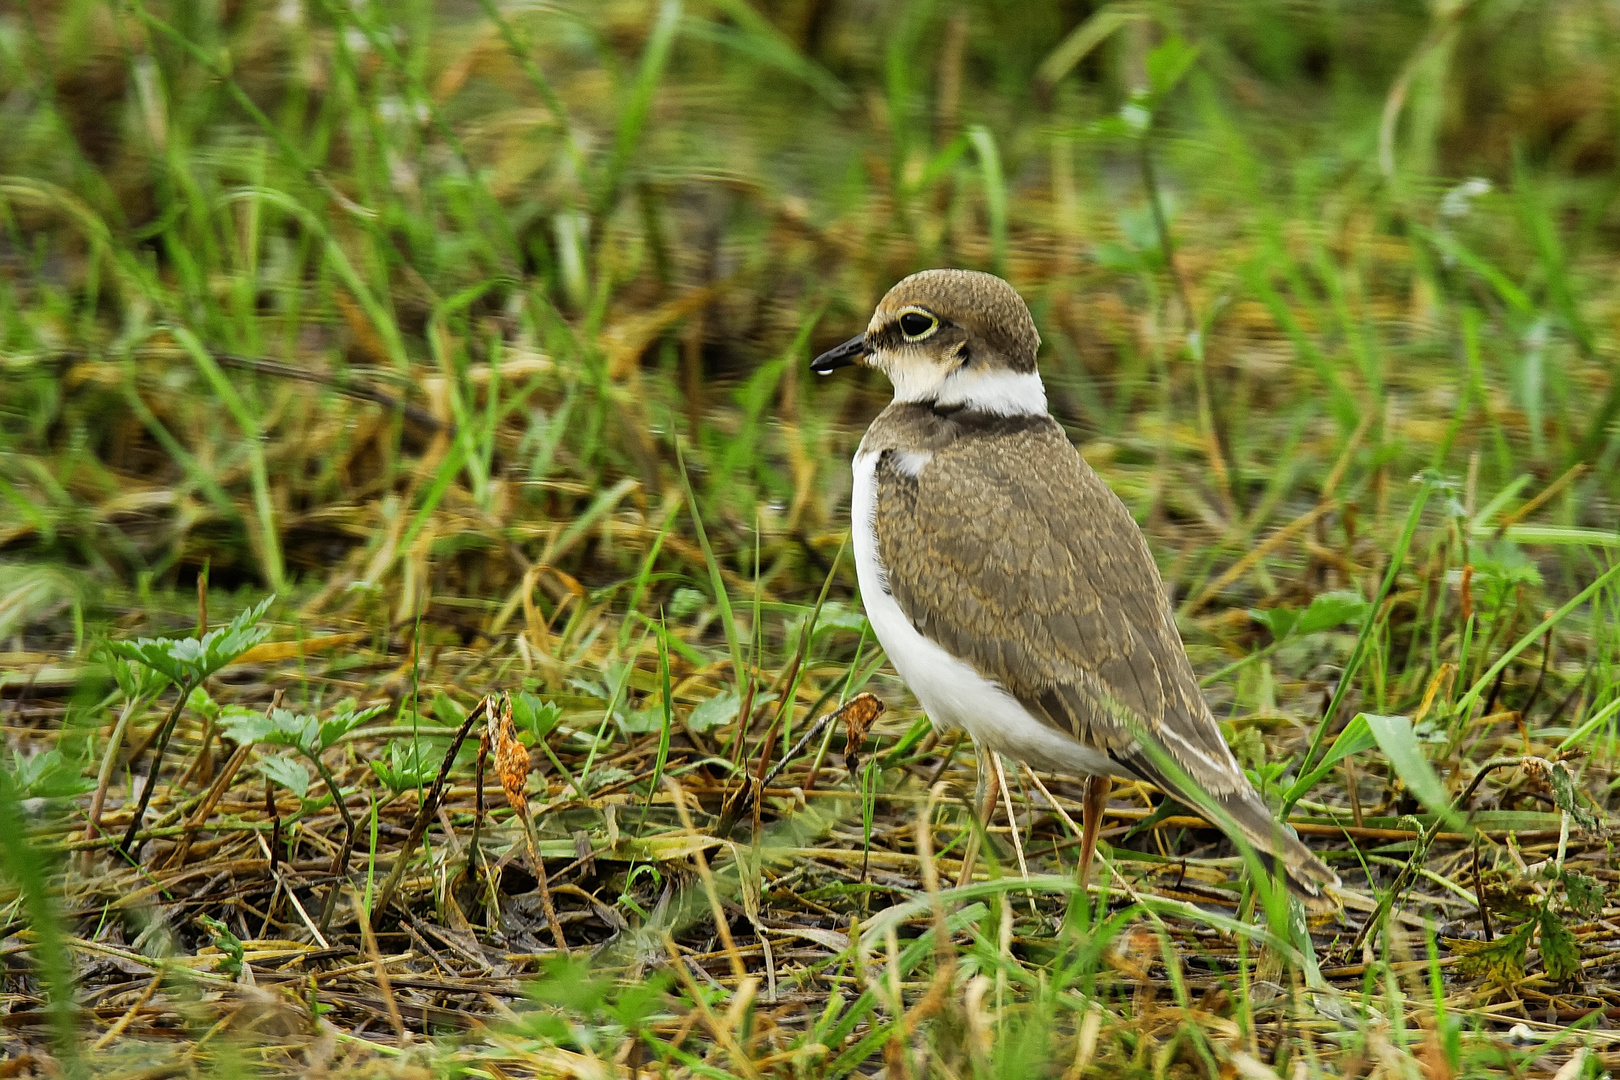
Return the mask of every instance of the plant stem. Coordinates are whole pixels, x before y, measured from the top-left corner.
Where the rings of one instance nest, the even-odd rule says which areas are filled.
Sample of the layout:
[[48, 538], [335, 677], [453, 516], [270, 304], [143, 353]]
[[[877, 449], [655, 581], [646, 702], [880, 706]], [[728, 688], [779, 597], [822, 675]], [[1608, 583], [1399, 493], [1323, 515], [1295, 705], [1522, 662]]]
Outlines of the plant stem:
[[[87, 814], [88, 820], [84, 837], [86, 841], [95, 840], [101, 831], [101, 816], [106, 794], [110, 785], [112, 772], [129, 723], [142, 698], [139, 694], [127, 701], [112, 731], [98, 774], [97, 785]], [[88, 869], [90, 856], [86, 854], [86, 865]]]
[[195, 680], [176, 687], [179, 691], [174, 705], [160, 730], [153, 753], [154, 759], [136, 809], [116, 850], [120, 854], [127, 858], [131, 853], [145, 813], [148, 808], [161, 768], [165, 751], [179, 718], [196, 684]]
[[374, 927], [381, 912], [386, 910], [402, 878], [407, 863], [425, 834], [459, 750], [474, 723], [487, 714], [488, 698], [482, 700], [468, 714], [447, 750], [437, 777], [423, 798], [411, 830], [378, 894], [371, 913]]
[[338, 853], [333, 861], [330, 873], [335, 877], [327, 896], [319, 924], [322, 935], [326, 934], [336, 907], [336, 901], [347, 878], [348, 860], [353, 848], [356, 826], [338, 783], [318, 753], [305, 751], [324, 781], [343, 820], [345, 827], [345, 836]]

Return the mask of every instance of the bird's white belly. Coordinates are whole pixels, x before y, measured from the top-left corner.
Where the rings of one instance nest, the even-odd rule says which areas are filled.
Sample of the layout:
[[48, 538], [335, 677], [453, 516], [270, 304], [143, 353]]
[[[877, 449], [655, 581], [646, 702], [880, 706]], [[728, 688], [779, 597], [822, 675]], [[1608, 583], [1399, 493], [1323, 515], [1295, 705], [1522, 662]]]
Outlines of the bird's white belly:
[[964, 728], [976, 743], [1043, 769], [1048, 768], [1079, 775], [1126, 775], [1110, 758], [1039, 721], [1001, 687], [918, 631], [886, 588], [875, 531], [877, 453], [865, 453], [855, 457], [852, 502], [853, 541], [858, 579], [867, 617], [888, 658], [924, 708], [937, 729]]

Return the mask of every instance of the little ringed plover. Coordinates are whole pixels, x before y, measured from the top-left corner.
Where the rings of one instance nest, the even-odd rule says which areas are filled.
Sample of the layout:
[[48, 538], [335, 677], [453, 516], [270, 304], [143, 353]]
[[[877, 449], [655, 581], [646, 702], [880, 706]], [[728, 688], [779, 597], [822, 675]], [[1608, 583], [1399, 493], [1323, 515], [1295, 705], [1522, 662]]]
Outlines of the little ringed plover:
[[1088, 870], [1112, 777], [1145, 781], [1205, 812], [1284, 873], [1292, 889], [1318, 908], [1339, 879], [1261, 799], [1225, 742], [1185, 653], [1163, 585], [1144, 537], [1120, 499], [1095, 475], [1050, 414], [1036, 361], [1040, 338], [1026, 304], [1009, 284], [987, 273], [932, 269], [904, 278], [881, 300], [865, 332], [814, 359], [818, 374], [855, 364], [879, 368], [893, 384], [894, 399], [868, 428], [854, 460], [853, 542], [862, 597], [873, 631], [937, 729], [966, 729], [985, 759], [997, 752], [1032, 766], [1086, 777], [1080, 872]]

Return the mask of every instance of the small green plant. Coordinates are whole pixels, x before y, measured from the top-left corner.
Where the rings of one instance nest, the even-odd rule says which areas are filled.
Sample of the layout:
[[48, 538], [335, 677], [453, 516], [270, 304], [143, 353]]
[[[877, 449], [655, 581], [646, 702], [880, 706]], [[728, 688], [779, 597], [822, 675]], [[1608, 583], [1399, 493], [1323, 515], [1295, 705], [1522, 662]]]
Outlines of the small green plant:
[[553, 702], [543, 700], [533, 693], [523, 691], [513, 696], [513, 717], [520, 736], [529, 735], [537, 742], [544, 740], [557, 725], [561, 717], [561, 708]]
[[[388, 706], [375, 706], [360, 710], [348, 701], [325, 720], [316, 715], [296, 713], [275, 707], [264, 713], [236, 709], [224, 711], [220, 721], [229, 736], [244, 745], [271, 745], [291, 747], [311, 763], [320, 775], [345, 825], [345, 836], [332, 865], [332, 873], [339, 876], [328, 893], [320, 923], [323, 933], [330, 924], [355, 836], [356, 826], [340, 786], [321, 756], [348, 733], [383, 712]], [[261, 768], [267, 777], [293, 789], [303, 798], [308, 789], [308, 775], [295, 763], [280, 759], [266, 759]], [[270, 765], [272, 760], [280, 760], [282, 764]]]
[[12, 750], [13, 766], [7, 771], [12, 789], [20, 799], [56, 799], [71, 798], [91, 790], [95, 785], [84, 776], [84, 762], [70, 760], [59, 747], [26, 757], [20, 750]]
[[218, 970], [240, 980], [244, 969], [245, 953], [244, 944], [225, 922], [207, 915], [199, 915], [199, 921], [211, 936], [214, 945], [222, 954], [217, 966]]
[[608, 1058], [617, 1053], [625, 1040], [642, 1040], [648, 1023], [665, 1012], [665, 997], [671, 978], [663, 972], [641, 981], [623, 984], [609, 978], [592, 975], [589, 960], [558, 958], [548, 961], [541, 976], [527, 987], [526, 994], [536, 1008], [517, 1023], [524, 1033], [551, 1043]]
[[1267, 627], [1276, 641], [1304, 637], [1364, 618], [1369, 606], [1366, 600], [1358, 594], [1349, 592], [1329, 592], [1316, 595], [1304, 610], [1283, 606], [1266, 609], [1249, 609], [1250, 616]]
[[438, 757], [435, 740], [420, 740], [394, 739], [387, 745], [387, 761], [375, 760], [369, 761], [369, 767], [394, 796], [419, 788], [432, 781], [436, 774]]
[[159, 729], [154, 744], [150, 780], [143, 788], [139, 801], [117, 850], [127, 856], [131, 854], [154, 789], [165, 751], [180, 717], [192, 694], [204, 681], [266, 638], [270, 628], [257, 625], [276, 598], [273, 594], [256, 605], [241, 612], [227, 625], [198, 637], [172, 638], [141, 638], [131, 641], [108, 641], [105, 647], [111, 655], [154, 672], [176, 687], [175, 703]]

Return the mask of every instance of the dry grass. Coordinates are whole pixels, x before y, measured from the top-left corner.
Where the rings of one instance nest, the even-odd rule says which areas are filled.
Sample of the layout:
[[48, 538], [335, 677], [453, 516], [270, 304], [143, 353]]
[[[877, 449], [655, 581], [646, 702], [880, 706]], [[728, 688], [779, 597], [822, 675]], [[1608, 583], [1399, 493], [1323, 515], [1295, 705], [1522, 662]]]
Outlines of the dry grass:
[[[1095, 49], [1074, 60], [1080, 14], [1047, 7], [767, 5], [100, 5], [69, 1], [0, 16], [0, 518], [0, 711], [13, 755], [0, 785], [6, 1075], [883, 1076], [1357, 1077], [1594, 1076], [1611, 1064], [1620, 993], [1607, 807], [1616, 775], [1619, 591], [1615, 584], [1620, 224], [1616, 217], [1615, 15], [1603, 4], [1395, 6], [1105, 8]], [[1202, 820], [1145, 789], [1117, 789], [1091, 894], [1075, 892], [1074, 778], [1009, 771], [1008, 797], [986, 829], [971, 820], [972, 752], [936, 738], [868, 636], [846, 551], [847, 458], [885, 392], [874, 380], [810, 381], [806, 357], [853, 331], [896, 276], [940, 263], [1001, 269], [1032, 302], [1054, 411], [1150, 534], [1195, 662], [1240, 759], [1346, 882], [1343, 911], [1305, 922]], [[273, 590], [265, 641], [242, 640], [186, 701], [110, 643], [215, 630]], [[866, 690], [889, 704], [871, 726], [814, 723]], [[171, 716], [175, 725], [128, 857], [118, 851]], [[485, 723], [507, 694], [532, 773]], [[375, 705], [352, 729], [303, 725]], [[950, 888], [975, 843], [977, 880]]]

